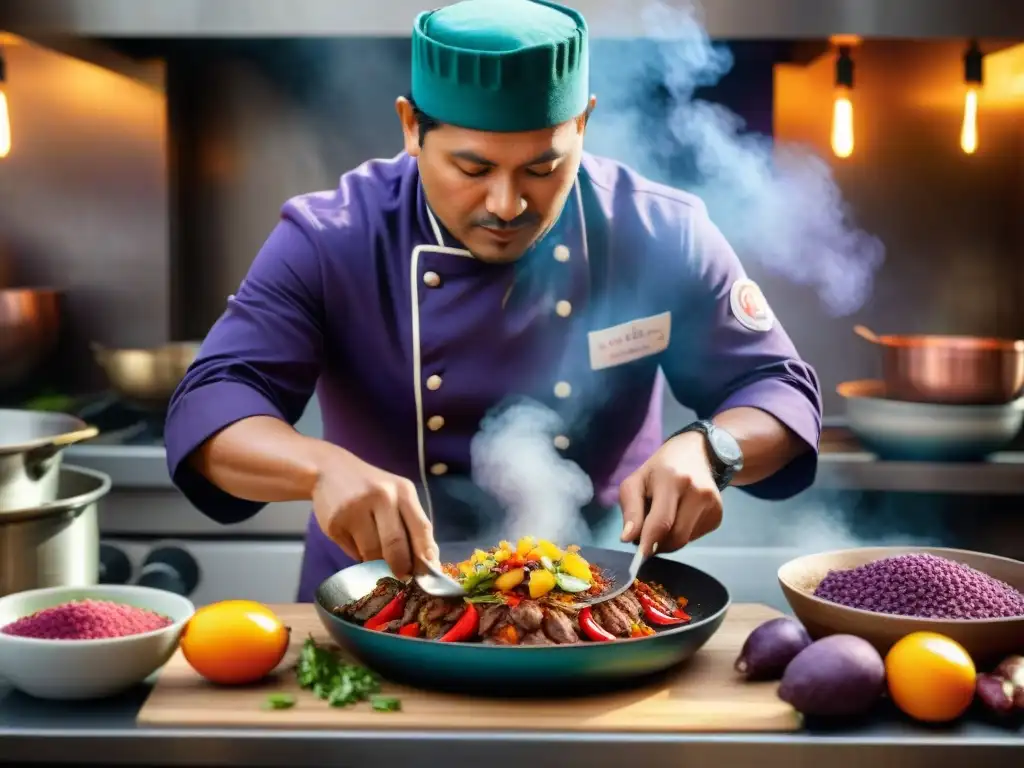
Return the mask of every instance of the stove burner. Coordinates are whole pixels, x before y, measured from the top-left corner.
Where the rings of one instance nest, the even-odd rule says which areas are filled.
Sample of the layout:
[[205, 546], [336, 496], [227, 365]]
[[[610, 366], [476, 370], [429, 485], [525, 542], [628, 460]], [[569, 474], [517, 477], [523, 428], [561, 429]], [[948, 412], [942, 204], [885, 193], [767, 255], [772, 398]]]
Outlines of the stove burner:
[[107, 395], [83, 405], [75, 411], [77, 416], [100, 430], [100, 435], [88, 444], [115, 445], [162, 445], [164, 441], [164, 431], [165, 413], [143, 410], [112, 395]]

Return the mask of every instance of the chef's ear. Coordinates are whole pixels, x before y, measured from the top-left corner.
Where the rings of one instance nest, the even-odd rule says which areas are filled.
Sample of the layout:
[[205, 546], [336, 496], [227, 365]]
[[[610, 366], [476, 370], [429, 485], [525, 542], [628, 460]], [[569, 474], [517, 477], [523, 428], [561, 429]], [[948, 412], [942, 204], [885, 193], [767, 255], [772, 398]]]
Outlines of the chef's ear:
[[417, 157], [420, 153], [421, 145], [419, 133], [419, 124], [413, 105], [408, 98], [401, 96], [396, 99], [395, 107], [402, 127], [405, 152], [410, 156]]
[[578, 117], [579, 125], [579, 130], [582, 134], [585, 131], [592, 113], [596, 107], [597, 100], [595, 95], [591, 95], [586, 110]]

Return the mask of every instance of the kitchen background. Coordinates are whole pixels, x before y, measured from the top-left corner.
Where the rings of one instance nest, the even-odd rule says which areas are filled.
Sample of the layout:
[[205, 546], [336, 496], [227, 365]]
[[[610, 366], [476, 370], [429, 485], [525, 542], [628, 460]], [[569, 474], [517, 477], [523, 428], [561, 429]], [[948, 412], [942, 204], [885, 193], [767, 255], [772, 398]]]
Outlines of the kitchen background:
[[[409, 27], [414, 8], [381, 33], [330, 31], [238, 34], [151, 29], [131, 18], [89, 29], [31, 16], [25, 4], [0, 12], [0, 28], [20, 30], [1, 36], [12, 139], [10, 154], [0, 161], [0, 287], [53, 286], [61, 290], [62, 335], [53, 355], [35, 378], [0, 395], [7, 405], [21, 405], [41, 395], [102, 393], [109, 385], [89, 346], [152, 347], [171, 341], [201, 339], [241, 280], [288, 196], [336, 185], [338, 175], [371, 157], [394, 155], [401, 146], [392, 100], [408, 88], [408, 40], [392, 29]], [[798, 22], [748, 20], [740, 35], [720, 22], [708, 28], [733, 51], [734, 66], [719, 83], [698, 93], [743, 117], [749, 130], [814, 151], [831, 170], [858, 226], [882, 240], [886, 252], [867, 301], [855, 313], [835, 317], [811, 288], [798, 284], [753, 256], [745, 260], [801, 352], [822, 377], [827, 424], [816, 487], [787, 502], [759, 502], [737, 490], [727, 490], [723, 529], [678, 555], [724, 579], [737, 599], [782, 603], [774, 588], [776, 567], [797, 553], [871, 542], [931, 542], [1024, 558], [1024, 524], [1018, 496], [1024, 489], [1024, 454], [1009, 448], [986, 461], [951, 465], [883, 461], [864, 451], [846, 429], [846, 401], [835, 392], [839, 382], [879, 375], [879, 350], [852, 333], [856, 322], [882, 333], [949, 333], [1024, 338], [1024, 31], [993, 23], [988, 3], [975, 3], [990, 29], [1019, 37], [977, 39], [985, 56], [978, 105], [978, 147], [968, 154], [960, 144], [965, 111], [964, 54], [976, 29], [969, 23], [915, 36], [912, 17], [860, 38], [829, 38], [851, 27], [807, 30]], [[105, 429], [98, 439], [66, 450], [66, 462], [108, 472], [114, 488], [99, 504], [106, 579], [140, 580], [191, 592], [197, 603], [237, 596], [282, 603], [293, 598], [308, 506], [276, 504], [245, 524], [223, 528], [205, 520], [171, 487], [160, 445], [159, 418], [107, 407], [89, 419]], [[629, 141], [612, 129], [624, 62], [645, 55], [651, 41], [600, 39], [591, 52], [599, 104], [587, 149], [633, 163], [642, 140]], [[856, 72], [852, 91], [854, 152], [840, 159], [830, 146], [838, 44], [849, 45]], [[665, 433], [689, 421], [690, 414], [668, 398]], [[299, 428], [318, 435], [319, 414], [313, 401]], [[637, 97], [663, 106], [673, 95], [664, 88]], [[668, 164], [670, 181], [686, 187], [685, 171]], [[667, 126], [652, 119], [650, 143]], [[611, 113], [602, 134], [602, 107]]]

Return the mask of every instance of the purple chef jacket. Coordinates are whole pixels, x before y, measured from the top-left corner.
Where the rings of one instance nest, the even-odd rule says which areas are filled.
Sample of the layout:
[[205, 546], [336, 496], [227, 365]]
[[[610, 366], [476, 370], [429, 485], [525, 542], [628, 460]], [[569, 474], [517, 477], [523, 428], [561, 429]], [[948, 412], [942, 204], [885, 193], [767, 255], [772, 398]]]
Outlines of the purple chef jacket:
[[[802, 360], [780, 324], [761, 331], [739, 322], [730, 302], [734, 284], [745, 277], [743, 267], [697, 197], [648, 180], [617, 162], [585, 154], [572, 192], [554, 227], [514, 265], [478, 262], [442, 227], [427, 206], [415, 160], [403, 153], [391, 159], [370, 161], [343, 175], [337, 189], [292, 198], [171, 400], [164, 433], [172, 480], [200, 511], [226, 525], [251, 517], [264, 506], [223, 493], [188, 466], [187, 456], [218, 430], [247, 417], [266, 414], [296, 424], [315, 389], [323, 415], [324, 437], [376, 466], [415, 481], [439, 542], [477, 540], [500, 525], [500, 515], [470, 480], [470, 443], [485, 413], [517, 396], [531, 397], [559, 414], [563, 427], [557, 445], [591, 477], [596, 501], [583, 513], [593, 519], [614, 513], [619, 484], [662, 444], [661, 391], [666, 380], [676, 398], [703, 418], [739, 405], [761, 408], [791, 428], [812, 449], [775, 475], [743, 490], [763, 499], [788, 498], [810, 485], [816, 472], [822, 398], [816, 372]], [[664, 351], [617, 365], [592, 368], [587, 333], [669, 313], [669, 343]], [[310, 517], [298, 599], [311, 602], [318, 583], [351, 562]]]

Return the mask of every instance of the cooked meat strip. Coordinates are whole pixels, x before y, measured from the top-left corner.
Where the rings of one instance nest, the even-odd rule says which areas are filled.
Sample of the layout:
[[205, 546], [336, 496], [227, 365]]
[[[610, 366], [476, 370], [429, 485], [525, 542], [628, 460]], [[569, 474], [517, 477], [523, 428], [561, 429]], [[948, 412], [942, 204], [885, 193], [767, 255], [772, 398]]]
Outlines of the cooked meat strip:
[[428, 597], [425, 593], [416, 588], [411, 588], [410, 593], [407, 599], [406, 606], [401, 621], [402, 625], [408, 624], [416, 620], [420, 609]]
[[635, 595], [628, 591], [611, 601], [614, 604], [634, 622], [639, 621], [642, 613], [642, 607]]
[[600, 625], [609, 632], [614, 635], [621, 637], [628, 637], [631, 632], [631, 625], [632, 623], [627, 615], [612, 603], [608, 602], [596, 605], [593, 610], [594, 615]]
[[373, 617], [401, 591], [406, 588], [405, 582], [389, 577], [380, 579], [372, 592], [365, 596], [353, 602], [335, 609], [336, 614], [359, 622], [364, 622]]
[[448, 614], [453, 607], [460, 607], [462, 603], [455, 603], [454, 605], [443, 598], [430, 598], [425, 605], [425, 621], [432, 622], [440, 620]]
[[547, 637], [557, 644], [572, 644], [578, 642], [579, 638], [570, 619], [561, 611], [554, 609], [549, 609], [545, 614], [543, 621], [543, 630]]
[[531, 632], [540, 628], [544, 617], [543, 610], [535, 601], [524, 601], [512, 608], [510, 614], [513, 621], [520, 627], [527, 632]]
[[479, 625], [479, 633], [484, 636], [488, 635], [494, 630], [500, 629], [509, 619], [509, 608], [504, 605], [487, 605], [481, 611]]
[[521, 642], [522, 645], [530, 646], [543, 645], [554, 645], [555, 643], [546, 636], [543, 631], [539, 630], [527, 633], [522, 637]]

